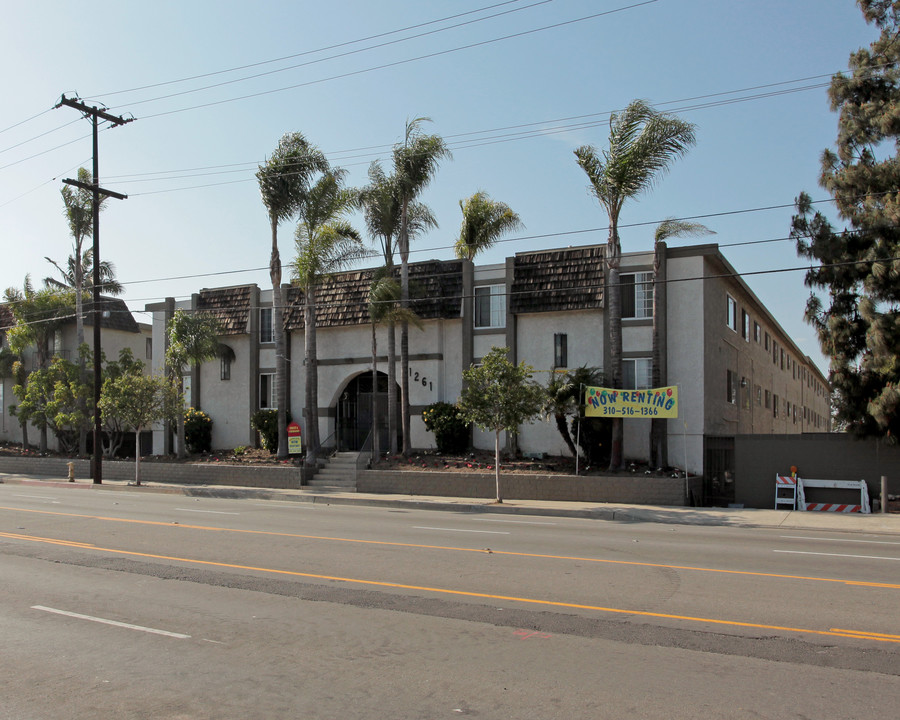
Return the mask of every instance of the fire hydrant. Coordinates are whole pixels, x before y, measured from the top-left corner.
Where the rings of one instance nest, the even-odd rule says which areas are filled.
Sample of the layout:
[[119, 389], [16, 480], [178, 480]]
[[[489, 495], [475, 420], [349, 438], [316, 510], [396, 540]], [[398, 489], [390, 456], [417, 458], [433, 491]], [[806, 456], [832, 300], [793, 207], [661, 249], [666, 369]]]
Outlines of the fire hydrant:
[[75, 475], [74, 462], [67, 462], [68, 470], [68, 482], [75, 482]]

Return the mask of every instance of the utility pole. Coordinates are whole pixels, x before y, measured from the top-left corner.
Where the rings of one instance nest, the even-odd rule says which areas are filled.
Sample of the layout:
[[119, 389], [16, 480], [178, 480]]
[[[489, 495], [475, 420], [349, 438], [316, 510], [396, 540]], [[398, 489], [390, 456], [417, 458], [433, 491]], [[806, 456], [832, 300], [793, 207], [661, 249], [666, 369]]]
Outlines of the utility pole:
[[[63, 94], [55, 109], [64, 105], [74, 108], [92, 120], [93, 138], [93, 180], [89, 186], [72, 179], [63, 179], [64, 183], [82, 188], [93, 192], [92, 210], [93, 221], [93, 294], [92, 303], [93, 327], [94, 422], [91, 474], [94, 484], [102, 484], [102, 425], [99, 405], [101, 388], [101, 346], [100, 273], [99, 222], [100, 200], [101, 195], [127, 200], [127, 195], [100, 188], [99, 182], [98, 135], [98, 118], [110, 122], [113, 127], [131, 122], [133, 118], [126, 119], [109, 113], [103, 108], [88, 106], [77, 99], [69, 99]], [[135, 452], [140, 452], [139, 442]]]

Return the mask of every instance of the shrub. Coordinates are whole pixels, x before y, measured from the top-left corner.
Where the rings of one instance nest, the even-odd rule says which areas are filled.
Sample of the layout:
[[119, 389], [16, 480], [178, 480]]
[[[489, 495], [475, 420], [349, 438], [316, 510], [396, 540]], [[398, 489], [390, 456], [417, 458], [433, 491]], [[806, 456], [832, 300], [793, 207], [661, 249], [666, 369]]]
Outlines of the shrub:
[[[277, 410], [272, 409], [268, 410], [260, 410], [252, 414], [250, 420], [251, 427], [259, 433], [261, 447], [273, 454], [277, 453], [278, 445], [278, 437]], [[287, 412], [287, 422], [291, 423], [291, 415]]]
[[462, 454], [468, 449], [470, 441], [469, 423], [462, 419], [459, 413], [459, 408], [455, 405], [443, 402], [438, 402], [429, 406], [423, 411], [422, 416], [425, 425], [428, 430], [434, 433], [437, 446], [439, 451], [446, 454]]
[[185, 429], [185, 440], [188, 451], [192, 453], [211, 452], [211, 442], [212, 420], [207, 414], [200, 410], [189, 408], [185, 413], [184, 423]]

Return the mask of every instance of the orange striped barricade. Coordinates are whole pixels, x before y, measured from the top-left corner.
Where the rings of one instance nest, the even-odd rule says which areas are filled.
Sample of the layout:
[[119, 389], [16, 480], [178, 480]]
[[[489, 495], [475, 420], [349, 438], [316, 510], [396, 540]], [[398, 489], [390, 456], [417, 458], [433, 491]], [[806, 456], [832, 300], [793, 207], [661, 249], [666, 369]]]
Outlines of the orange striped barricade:
[[786, 506], [792, 511], [797, 509], [797, 478], [792, 476], [776, 475], [775, 502], [775, 510], [780, 509], [780, 506]]
[[[865, 480], [852, 481], [845, 480], [803, 479], [797, 478], [797, 509], [804, 511], [816, 511], [871, 514], [867, 484]], [[850, 490], [858, 490], [860, 494], [859, 504], [828, 502], [807, 502], [805, 495], [806, 488], [816, 488]]]

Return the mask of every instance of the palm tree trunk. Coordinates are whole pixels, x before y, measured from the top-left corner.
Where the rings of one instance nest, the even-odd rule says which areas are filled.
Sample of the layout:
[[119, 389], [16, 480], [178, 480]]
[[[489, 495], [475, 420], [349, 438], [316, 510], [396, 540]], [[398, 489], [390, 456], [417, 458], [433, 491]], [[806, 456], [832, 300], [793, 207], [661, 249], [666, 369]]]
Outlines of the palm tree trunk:
[[377, 405], [378, 390], [377, 373], [377, 341], [376, 324], [373, 320], [372, 325], [372, 388], [371, 411], [371, 425], [370, 432], [372, 436], [372, 459], [376, 461], [380, 458], [380, 452], [378, 432]]
[[176, 414], [177, 440], [177, 457], [183, 459], [187, 457], [185, 425], [184, 378], [183, 371], [179, 368], [179, 403], [178, 410]]
[[397, 437], [397, 415], [396, 346], [396, 329], [394, 319], [389, 319], [387, 323], [388, 388], [387, 393], [388, 437], [390, 454], [396, 455], [398, 450]]
[[[614, 388], [621, 389], [623, 383], [622, 360], [622, 316], [619, 266], [621, 251], [615, 217], [611, 223], [609, 240], [607, 244], [608, 292], [608, 311], [611, 375]], [[611, 456], [609, 470], [616, 471], [623, 467], [623, 453], [624, 431], [622, 418], [612, 418]]]
[[[402, 436], [402, 453], [407, 456], [411, 450], [410, 433], [409, 370], [409, 330], [408, 323], [404, 318], [401, 322], [401, 414]], [[405, 310], [409, 308], [409, 269], [408, 264], [409, 248], [408, 225], [408, 204], [405, 200], [402, 207], [400, 237], [401, 275], [401, 307]]]
[[318, 384], [315, 289], [308, 285], [305, 289], [305, 329], [306, 379], [306, 405], [305, 409], [306, 421], [307, 448], [306, 461], [308, 465], [315, 465], [320, 451], [320, 438], [318, 420]]
[[554, 419], [558, 430], [569, 450], [572, 454], [573, 458], [577, 458], [578, 454], [578, 450], [575, 445], [572, 439], [568, 428], [566, 415], [562, 414], [555, 414]]
[[135, 429], [135, 486], [141, 486], [141, 464], [140, 441], [140, 428]]
[[[81, 354], [80, 350], [85, 341], [84, 336], [83, 301], [83, 269], [81, 259], [81, 243], [76, 241], [74, 257], [74, 269], [76, 316], [76, 337], [79, 356], [79, 379], [82, 384], [87, 384], [87, 371], [85, 359]], [[79, 428], [78, 449], [79, 456], [85, 456], [87, 452], [87, 427], [83, 422]], [[86, 398], [81, 398], [77, 406], [86, 419], [88, 410]]]
[[277, 218], [271, 218], [272, 247], [270, 261], [270, 277], [273, 289], [273, 315], [276, 357], [275, 389], [276, 394], [278, 437], [277, 459], [288, 459], [286, 408], [287, 408], [285, 345], [282, 292], [281, 287], [282, 269], [277, 240]]
[[[652, 352], [653, 373], [652, 382], [654, 388], [660, 387], [668, 382], [663, 370], [662, 334], [665, 330], [664, 325], [666, 282], [666, 270], [663, 264], [663, 256], [666, 250], [666, 244], [658, 241], [655, 245], [654, 264], [654, 286], [653, 305]], [[661, 469], [668, 466], [667, 449], [667, 421], [662, 418], [651, 418], [650, 445], [651, 464]]]

